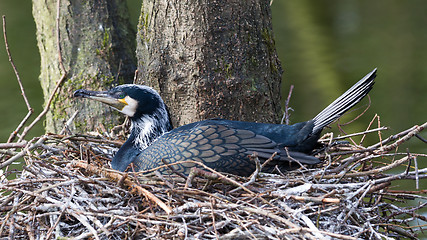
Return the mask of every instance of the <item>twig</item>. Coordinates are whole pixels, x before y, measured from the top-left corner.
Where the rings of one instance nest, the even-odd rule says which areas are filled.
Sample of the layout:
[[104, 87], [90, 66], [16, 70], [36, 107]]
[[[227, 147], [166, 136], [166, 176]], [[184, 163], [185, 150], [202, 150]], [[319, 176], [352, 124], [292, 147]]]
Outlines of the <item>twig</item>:
[[57, 83], [48, 100], [43, 110], [33, 121], [29, 126], [25, 127], [18, 141], [19, 142], [21, 142], [28, 133], [34, 126], [36, 124], [44, 117], [49, 110], [54, 97], [61, 86], [63, 82], [66, 78], [66, 74], [64, 73], [61, 77]]
[[240, 185], [236, 185], [236, 182], [230, 181], [232, 180], [228, 178], [224, 176], [224, 177], [221, 176], [216, 172], [205, 171], [205, 170], [195, 167], [191, 168], [190, 172], [187, 178], [186, 179], [186, 183], [184, 187], [184, 189], [186, 189], [190, 187], [192, 187], [192, 182], [196, 176], [200, 176], [210, 180], [218, 180], [225, 184], [228, 184], [239, 187], [238, 186]]
[[283, 202], [280, 203], [281, 207], [283, 207], [286, 211], [290, 213], [295, 217], [302, 220], [309, 228], [313, 234], [316, 238], [317, 239], [325, 239], [325, 237], [321, 234], [319, 230], [314, 224], [306, 215], [299, 211], [294, 210], [288, 206], [288, 205]]
[[298, 201], [311, 202], [328, 203], [332, 203], [336, 204], [340, 203], [340, 199], [336, 198], [317, 197], [314, 197], [298, 196], [292, 195], [291, 198]]
[[[184, 179], [187, 179], [188, 181], [189, 178], [185, 176], [185, 175], [181, 173], [176, 171], [176, 170], [172, 168], [170, 164], [164, 159], [162, 158], [161, 160], [165, 166], [167, 166], [171, 171]], [[191, 181], [190, 182], [191, 184]]]
[[61, 130], [60, 135], [62, 135], [66, 132], [65, 131], [69, 130], [69, 128], [77, 115], [79, 111], [77, 110], [67, 121], [64, 125], [63, 129]]
[[[384, 172], [402, 164], [407, 161], [408, 161], [408, 157], [405, 157], [395, 161], [389, 165], [387, 165], [383, 167], [368, 171], [357, 172], [353, 173], [346, 173], [335, 175], [326, 175], [322, 177], [325, 179], [337, 179], [344, 177], [344, 176], [349, 178], [350, 177], [369, 176]], [[321, 176], [316, 176], [316, 178], [320, 177]]]
[[415, 175], [415, 179], [416, 189], [419, 189], [419, 178], [418, 167], [417, 158], [416, 156], [412, 159], [414, 159]]
[[[250, 159], [255, 162], [256, 170], [251, 174], [250, 179], [249, 181], [248, 181], [241, 185], [247, 187], [248, 186], [256, 181], [257, 178], [262, 168], [260, 161], [256, 152], [255, 152], [249, 156]], [[230, 193], [236, 192], [236, 191], [240, 190], [240, 187], [237, 188], [232, 190], [231, 189]], [[269, 158], [272, 159], [273, 157]], [[277, 154], [276, 151], [275, 154]]]
[[409, 159], [406, 170], [406, 174], [408, 174], [411, 166], [412, 160], [412, 158], [408, 148], [405, 150], [407, 151], [407, 155]]
[[276, 152], [274, 152], [270, 157], [270, 158], [265, 161], [261, 166], [261, 170], [263, 168], [270, 162], [275, 158], [278, 153]]
[[162, 208], [166, 213], [170, 214], [172, 211], [169, 207], [149, 191], [137, 185], [133, 182], [127, 178], [123, 178], [124, 175], [120, 173], [107, 171], [104, 169], [100, 169], [94, 166], [81, 161], [76, 161], [71, 164], [78, 167], [83, 168], [87, 171], [100, 175], [104, 175], [117, 182], [119, 181], [123, 181], [124, 185], [125, 185], [129, 188], [130, 188], [132, 193], [136, 193], [140, 195], [143, 195], [154, 202]]
[[[386, 175], [384, 175], [388, 177], [381, 178], [374, 181], [375, 184], [392, 181], [394, 180], [409, 179], [417, 179], [414, 177], [412, 178], [411, 176], [415, 176], [416, 172], [410, 172], [407, 174], [406, 172], [402, 172], [402, 173], [390, 176]], [[427, 168], [423, 168], [418, 170], [418, 174], [424, 174], [418, 177], [420, 178], [427, 178]]]
[[427, 143], [427, 139], [425, 139], [418, 134], [415, 134], [416, 137], [424, 143]]
[[28, 110], [27, 114], [15, 130], [15, 131], [12, 132], [7, 141], [7, 143], [9, 143], [13, 141], [20, 130], [27, 121], [34, 111], [29, 102], [26, 96], [24, 88], [22, 83], [20, 77], [19, 73], [13, 61], [12, 56], [10, 52], [7, 38], [6, 25], [6, 18], [3, 14], [2, 18], [3, 22], [3, 33], [6, 51], [9, 59], [9, 61], [14, 71], [23, 97]]
[[384, 152], [388, 152], [395, 149], [396, 148], [401, 144], [404, 142], [405, 142], [417, 134], [424, 130], [427, 126], [427, 121], [420, 126], [415, 126], [415, 128], [400, 139], [394, 143], [387, 146], [383, 147], [382, 151]]
[[18, 148], [22, 148], [26, 146], [27, 142], [25, 141], [18, 143], [0, 143], [0, 149]]
[[291, 85], [289, 91], [287, 98], [285, 102], [285, 112], [281, 120], [281, 124], [286, 123], [284, 124], [289, 125], [289, 118], [290, 120], [289, 110], [294, 110], [291, 108], [289, 108], [289, 104], [292, 93], [294, 86], [295, 85]]
[[[362, 200], [370, 190], [371, 189], [373, 185], [372, 182], [368, 182], [366, 188], [366, 190], [362, 193], [357, 202], [354, 203], [351, 207], [350, 211], [346, 214], [345, 218], [340, 222], [344, 224], [346, 224], [345, 223], [351, 214], [352, 215], [355, 210], [360, 204]], [[348, 197], [347, 199], [348, 201], [350, 197]], [[361, 189], [363, 189], [362, 187]], [[357, 192], [359, 192], [358, 190]]]
[[[28, 149], [23, 149], [23, 150], [16, 155], [1, 163], [0, 165], [0, 169], [4, 168], [4, 167], [8, 166], [25, 155], [27, 151], [29, 151], [33, 150], [33, 149], [41, 146], [42, 144], [46, 139], [46, 137], [41, 137], [36, 143], [29, 146]], [[24, 147], [27, 148], [28, 144], [31, 144], [32, 141], [31, 141]]]
[[[350, 240], [355, 240], [358, 238], [340, 234], [324, 231], [319, 231], [319, 233], [330, 236], [331, 237], [339, 239]], [[286, 234], [302, 232], [311, 232], [312, 230], [308, 228], [304, 228], [300, 227], [302, 228], [292, 228], [284, 230], [283, 230], [278, 234], [281, 235], [285, 235], [286, 237]]]
[[48, 136], [54, 138], [64, 140], [76, 141], [91, 142], [98, 143], [111, 144], [117, 147], [119, 147], [123, 145], [123, 141], [117, 140], [111, 140], [99, 138], [93, 136], [83, 135], [75, 135], [67, 136], [69, 135], [52, 134], [48, 133]]
[[[371, 127], [375, 119], [376, 119], [377, 117], [379, 122], [379, 118], [378, 114], [375, 114], [373, 118], [368, 125], [369, 126], [365, 129], [368, 130], [371, 128]], [[363, 142], [366, 136], [367, 135], [363, 135], [359, 143], [360, 146]], [[377, 126], [380, 127], [380, 125]]]
[[[210, 197], [212, 198], [210, 198], [211, 206], [211, 214], [212, 222], [212, 226], [214, 230], [216, 239], [219, 240], [217, 228], [215, 221], [215, 214], [214, 210], [215, 198]], [[228, 224], [228, 222], [226, 223], [222, 225], [224, 226], [221, 226], [221, 228], [226, 225]]]
[[[334, 137], [332, 140], [338, 140], [347, 138], [355, 136], [364, 135], [368, 133], [376, 132], [384, 130], [388, 130], [388, 128], [386, 127], [380, 127], [378, 128], [372, 129], [361, 132], [349, 134], [341, 136]], [[323, 139], [319, 141], [322, 142], [327, 142], [331, 140], [329, 139]]]

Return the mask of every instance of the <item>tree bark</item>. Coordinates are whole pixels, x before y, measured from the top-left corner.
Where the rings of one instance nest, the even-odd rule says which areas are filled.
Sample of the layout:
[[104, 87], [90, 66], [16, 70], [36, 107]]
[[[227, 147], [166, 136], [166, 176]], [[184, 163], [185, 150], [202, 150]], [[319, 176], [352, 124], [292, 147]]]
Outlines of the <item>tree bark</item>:
[[[101, 124], [108, 127], [118, 123], [118, 116], [112, 110], [92, 101], [77, 101], [71, 97], [73, 91], [79, 88], [98, 89], [108, 89], [112, 85], [132, 82], [136, 64], [134, 54], [135, 46], [134, 39], [135, 33], [130, 24], [127, 9], [126, 2], [119, 0], [61, 0], [59, 8], [59, 23], [60, 43], [63, 63], [68, 73], [60, 93], [56, 95], [52, 103], [51, 108], [46, 117], [46, 131], [57, 132], [63, 128], [65, 122], [78, 110], [79, 113], [74, 121], [74, 129], [81, 131], [93, 130]], [[40, 79], [46, 103], [54, 87], [62, 74], [60, 70], [56, 34], [57, 1], [49, 0], [43, 1], [33, 0], [33, 14], [37, 29], [37, 38], [41, 59], [41, 72]]]
[[282, 69], [276, 52], [271, 21], [270, 1], [262, 0], [238, 1], [240, 0], [224, 1], [201, 0], [197, 1], [156, 1], [150, 0], [143, 2], [138, 28], [137, 40], [138, 82], [151, 86], [158, 90], [169, 106], [175, 126], [209, 118], [222, 118], [238, 120], [277, 123], [280, 118], [280, 85]]

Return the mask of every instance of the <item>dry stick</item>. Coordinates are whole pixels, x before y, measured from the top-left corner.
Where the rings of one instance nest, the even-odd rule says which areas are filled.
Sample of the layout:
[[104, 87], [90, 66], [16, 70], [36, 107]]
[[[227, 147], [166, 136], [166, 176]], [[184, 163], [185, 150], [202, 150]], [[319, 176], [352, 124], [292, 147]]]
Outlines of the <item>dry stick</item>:
[[[185, 160], [183, 161], [182, 161], [171, 163], [166, 164], [146, 171], [142, 171], [138, 173], [143, 173], [152, 172], [161, 169], [165, 167], [169, 167], [175, 165], [185, 163], [192, 163], [200, 166], [210, 171], [210, 172], [214, 174], [210, 176], [204, 176], [213, 178], [218, 179], [224, 183], [225, 183], [238, 187], [240, 187], [245, 191], [254, 196], [256, 196], [256, 194], [238, 182], [232, 179], [227, 177], [223, 174], [220, 173], [200, 162], [192, 160]], [[198, 171], [196, 167], [194, 171]]]
[[[94, 238], [98, 240], [100, 239], [97, 233], [97, 232], [91, 224], [89, 224], [89, 223], [86, 216], [77, 214], [76, 212], [70, 212], [70, 216], [71, 215], [75, 218], [83, 225], [89, 230], [90, 234], [89, 236], [94, 236]], [[76, 239], [82, 239], [84, 238], [79, 238], [79, 235], [78, 237], [77, 235]], [[84, 234], [86, 233], [84, 233], [80, 235], [80, 236]]]
[[[383, 127], [385, 126], [373, 129], [367, 129], [366, 131], [354, 133], [341, 136], [339, 136], [332, 138], [332, 140], [332, 141], [337, 140], [343, 139], [355, 136], [362, 135], [366, 135], [368, 133], [376, 132], [384, 130], [388, 130], [388, 127]], [[321, 142], [329, 142], [331, 139], [322, 139], [323, 140], [318, 140]]]
[[36, 124], [44, 117], [49, 110], [50, 108], [51, 103], [56, 93], [66, 78], [66, 73], [64, 73], [61, 77], [61, 78], [57, 83], [53, 91], [50, 96], [46, 105], [44, 109], [33, 121], [30, 125], [26, 127], [22, 133], [20, 139], [19, 137], [19, 142], [23, 140], [23, 139], [34, 126]]
[[282, 125], [285, 122], [286, 125], [289, 125], [289, 117], [290, 119], [289, 113], [289, 109], [293, 109], [289, 108], [289, 104], [292, 93], [294, 86], [295, 85], [291, 85], [290, 88], [287, 99], [286, 98], [285, 105], [285, 112], [282, 118], [281, 123]]
[[[170, 164], [163, 158], [161, 160], [163, 164], [165, 164], [171, 171], [184, 179], [187, 179], [188, 182], [189, 177], [187, 177], [183, 174], [179, 172], [172, 168]], [[189, 184], [186, 184], [186, 186], [187, 188]]]
[[[30, 240], [34, 240], [36, 239], [34, 234], [35, 234], [33, 230], [29, 224], [26, 224], [26, 230], [28, 234]], [[50, 238], [45, 238], [48, 239]]]
[[[340, 124], [338, 120], [337, 126], [341, 133], [347, 134], [342, 128], [342, 126], [345, 126], [350, 124], [358, 119], [365, 114], [368, 109], [369, 109], [371, 104], [371, 100], [369, 95], [367, 95], [369, 102], [367, 106], [362, 113], [361, 113], [357, 116], [351, 120], [345, 123], [341, 124]], [[352, 141], [354, 145], [357, 145], [355, 141], [350, 137], [351, 143]], [[351, 111], [347, 113], [346, 114], [353, 112]], [[369, 124], [368, 129], [370, 126]]]
[[57, 217], [56, 221], [55, 222], [50, 228], [47, 233], [46, 238], [46, 239], [50, 239], [50, 237], [52, 234], [55, 228], [56, 228], [60, 221], [66, 210], [66, 207], [64, 207], [61, 212]]
[[[363, 111], [362, 113], [361, 113], [357, 116], [351, 120], [345, 123], [341, 124], [338, 125], [341, 126], [339, 127], [344, 126], [348, 125], [352, 123], [358, 119], [366, 113], [369, 109], [371, 105], [371, 99], [369, 94], [367, 95], [368, 103], [366, 107]], [[355, 111], [354, 109], [353, 111]]]
[[123, 174], [114, 172], [109, 172], [104, 169], [101, 169], [92, 165], [79, 161], [76, 162], [72, 163], [72, 165], [82, 168], [89, 172], [101, 175], [101, 174], [117, 182], [119, 181], [123, 181], [123, 184], [127, 186], [127, 187], [131, 189], [131, 193], [136, 193], [139, 195], [143, 195], [155, 203], [160, 207], [167, 213], [170, 214], [173, 210], [169, 207], [162, 201], [153, 194], [147, 190], [137, 185], [132, 181], [125, 177], [124, 176]]
[[414, 161], [415, 173], [416, 189], [419, 189], [419, 177], [418, 168], [417, 157], [415, 156], [413, 157]]
[[[262, 168], [260, 161], [257, 154], [254, 152], [253, 154], [249, 156], [250, 159], [255, 162], [256, 170], [251, 174], [250, 179], [250, 180], [242, 184], [242, 186], [248, 186], [256, 181], [257, 178]], [[232, 193], [237, 191], [241, 189], [242, 188], [238, 187], [228, 192]], [[277, 152], [275, 152], [272, 156], [274, 157]], [[271, 160], [272, 158], [272, 157], [270, 158]]]
[[[302, 232], [311, 232], [313, 231], [309, 228], [298, 227], [296, 228], [292, 228], [283, 230], [277, 235], [281, 236], [285, 236], [288, 234]], [[319, 230], [319, 233], [330, 236], [337, 239], [354, 240], [358, 239], [355, 237], [339, 234], [325, 231]]]
[[61, 130], [60, 135], [66, 134], [64, 133], [68, 130], [72, 135], [72, 133], [69, 129], [69, 128], [77, 115], [79, 111], [77, 110], [66, 122], [64, 125], [63, 129]]
[[214, 206], [215, 202], [214, 203], [214, 198], [210, 197], [209, 199], [211, 204], [211, 212], [212, 224], [215, 234], [216, 239], [219, 240], [218, 236], [218, 232], [216, 227], [215, 218]]
[[398, 147], [399, 145], [408, 140], [420, 132], [424, 130], [427, 126], [427, 121], [420, 126], [414, 126], [414, 129], [407, 134], [402, 138], [398, 140], [394, 143], [384, 147], [382, 149], [383, 152], [388, 152]]
[[[378, 147], [381, 147], [380, 153], [386, 153], [398, 147], [402, 143], [407, 141], [415, 135], [415, 136], [422, 131], [427, 127], [427, 122], [419, 126], [414, 126], [397, 134], [391, 136], [383, 140], [382, 140], [378, 143], [371, 146], [361, 151], [366, 153], [360, 155], [352, 156], [347, 159], [350, 159], [344, 162], [344, 163], [332, 170], [331, 171], [335, 172], [339, 172], [341, 171], [354, 161], [359, 160], [367, 156], [368, 152], [370, 152], [378, 149]], [[399, 140], [394, 143], [384, 147], [382, 147], [383, 145], [392, 141], [399, 138], [401, 138]], [[336, 155], [335, 153], [331, 153], [332, 156]], [[353, 151], [349, 151], [348, 153], [353, 153]]]
[[357, 202], [353, 203], [353, 205], [351, 207], [350, 211], [349, 211], [341, 222], [343, 225], [347, 220], [353, 213], [358, 206], [359, 206], [363, 199], [373, 186], [372, 182], [368, 182], [369, 184], [364, 192], [362, 193]]
[[18, 143], [0, 143], [0, 149], [19, 148], [22, 148], [26, 146], [27, 144], [27, 142], [25, 141]]
[[291, 195], [290, 198], [291, 198], [298, 201], [311, 202], [328, 203], [332, 203], [336, 204], [340, 203], [340, 199], [338, 198], [333, 198], [321, 197], [317, 197], [301, 196]]
[[422, 137], [418, 134], [414, 135], [420, 140], [425, 143], [427, 143], [427, 140]]
[[11, 53], [10, 52], [7, 38], [6, 27], [6, 18], [3, 14], [2, 18], [3, 20], [3, 33], [5, 44], [6, 50], [9, 58], [9, 62], [10, 62], [17, 78], [22, 94], [27, 107], [29, 111], [32, 111], [32, 109], [28, 100], [25, 94], [25, 93], [20, 77], [16, 67], [12, 59]]
[[[375, 119], [376, 118], [378, 117], [379, 118], [378, 114], [375, 114], [375, 115], [371, 121], [368, 125], [367, 129], [365, 130], [369, 130], [369, 129], [372, 125]], [[363, 142], [366, 136], [367, 135], [363, 135], [359, 143], [360, 146]], [[379, 125], [378, 127], [380, 127]]]
[[[268, 205], [276, 209], [288, 218], [290, 213], [283, 211], [279, 208], [268, 201], [266, 200], [262, 197], [256, 194], [238, 182], [222, 174], [207, 166], [202, 163], [196, 161], [192, 161], [190, 160], [188, 161], [183, 161], [185, 162], [189, 162], [197, 164], [207, 169], [213, 173], [218, 175], [223, 180], [225, 180], [230, 183], [234, 185], [239, 187], [253, 196], [256, 197], [263, 202]], [[259, 213], [262, 215], [271, 217], [272, 218], [282, 222], [291, 227], [297, 227], [294, 223], [276, 215], [272, 214], [271, 212], [260, 209], [258, 210], [261, 212], [253, 212], [255, 213]], [[248, 211], [250, 212], [253, 211], [253, 208], [249, 207], [248, 208], [243, 210]]]
[[[408, 129], [396, 134], [389, 137], [367, 148], [373, 148], [375, 149], [399, 138], [402, 138], [398, 140], [406, 141], [412, 137], [413, 135], [417, 135], [420, 132], [426, 127], [427, 127], [427, 122], [420, 126], [416, 125]], [[410, 135], [412, 136], [407, 136]]]
[[[220, 173], [200, 162], [195, 161], [191, 160], [185, 160], [187, 161], [182, 161], [174, 163], [168, 164], [170, 166], [182, 163], [193, 163], [198, 165], [208, 170], [214, 174], [217, 175], [220, 180], [228, 183], [235, 186], [239, 187], [248, 193], [257, 198], [266, 204], [270, 206], [275, 208], [283, 214], [289, 217], [289, 213], [287, 213], [278, 208], [268, 201], [262, 197], [256, 194], [252, 191], [238, 182]], [[165, 166], [162, 166], [151, 170], [150, 171], [156, 170], [161, 168]], [[293, 226], [290, 227], [296, 226], [295, 224], [291, 223]], [[196, 169], [195, 172], [198, 168], [194, 168]]]
[[13, 61], [10, 51], [7, 38], [6, 25], [6, 18], [3, 14], [2, 18], [3, 22], [3, 33], [6, 51], [9, 59], [9, 61], [15, 73], [16, 77], [17, 80], [20, 87], [21, 91], [23, 97], [28, 110], [27, 114], [15, 130], [15, 131], [12, 132], [7, 141], [7, 143], [9, 143], [13, 141], [20, 130], [27, 121], [34, 111], [31, 107], [29, 102], [26, 96], [23, 85], [22, 84], [19, 73]]
[[119, 147], [123, 145], [124, 141], [118, 140], [111, 140], [84, 135], [72, 135], [72, 136], [56, 134], [50, 134], [49, 132], [48, 136], [54, 138], [62, 140], [78, 141], [83, 142], [92, 142], [97, 143], [112, 144], [115, 146]]
[[325, 239], [325, 238], [319, 231], [319, 230], [314, 224], [306, 215], [299, 211], [297, 211], [289, 207], [286, 203], [282, 202], [280, 204], [285, 210], [286, 211], [292, 214], [292, 216], [303, 221], [308, 227], [316, 238], [317, 239]]
[[[389, 182], [394, 180], [407, 179], [416, 179], [411, 177], [411, 176], [416, 174], [416, 172], [409, 172], [407, 175], [406, 172], [404, 172], [399, 174], [389, 176], [382, 178], [374, 180], [374, 184]], [[420, 178], [427, 178], [427, 177], [425, 177], [427, 173], [427, 168], [423, 168], [418, 170], [418, 174], [422, 174], [423, 175], [418, 177]]]
[[[28, 196], [23, 198], [25, 199], [18, 203], [15, 203], [15, 200], [12, 206], [12, 209], [7, 213], [5, 217], [2, 218], [2, 222], [0, 222], [0, 236], [2, 236], [2, 232], [3, 232], [5, 226], [12, 214], [16, 214], [15, 213], [22, 204], [30, 199]], [[23, 194], [19, 194], [19, 195], [13, 197], [13, 201], [14, 200], [21, 198]], [[1, 189], [6, 189], [2, 186], [4, 185], [0, 185], [3, 188]], [[13, 191], [15, 190], [10, 190]]]
[[[11, 164], [15, 161], [19, 159], [25, 155], [27, 151], [27, 150], [30, 151], [37, 147], [41, 146], [46, 139], [46, 138], [47, 137], [43, 136], [35, 143], [28, 147], [28, 148], [29, 149], [24, 149], [20, 152], [14, 156], [7, 160], [1, 163], [0, 164], [0, 169], [1, 169]], [[26, 147], [32, 142], [31, 140], [27, 145]]]
[[[15, 228], [15, 217], [12, 216], [10, 219], [9, 230], [9, 239], [14, 239], [15, 237], [14, 238]], [[18, 196], [15, 196], [13, 205], [16, 206], [18, 204], [19, 198]]]
[[411, 166], [412, 160], [412, 158], [408, 148], [406, 149], [409, 160], [408, 165], [407, 163], [406, 173], [407, 175], [409, 171]]
[[[350, 177], [369, 176], [389, 170], [395, 167], [400, 165], [409, 160], [409, 158], [408, 157], [404, 157], [392, 163], [383, 167], [375, 169], [369, 171], [350, 173], [343, 174], [327, 175], [323, 176], [323, 179], [335, 179], [345, 177]], [[319, 178], [321, 176], [314, 176], [315, 178]]]
[[[293, 228], [298, 226], [287, 219], [272, 212], [271, 211], [255, 207], [246, 206], [238, 204], [232, 203], [219, 203], [215, 205], [218, 207], [216, 208], [233, 209], [238, 209], [242, 210], [246, 212], [257, 214], [273, 219], [279, 222], [281, 222], [288, 226]], [[175, 208], [173, 209], [173, 213], [176, 214], [180, 213], [188, 209], [193, 209], [207, 207], [205, 208], [209, 208], [211, 207], [211, 203], [205, 202], [188, 202], [183, 205]]]
[[389, 189], [388, 188], [387, 193], [400, 194], [400, 193], [405, 194], [427, 194], [427, 189], [419, 190], [415, 191], [409, 190], [395, 190]]

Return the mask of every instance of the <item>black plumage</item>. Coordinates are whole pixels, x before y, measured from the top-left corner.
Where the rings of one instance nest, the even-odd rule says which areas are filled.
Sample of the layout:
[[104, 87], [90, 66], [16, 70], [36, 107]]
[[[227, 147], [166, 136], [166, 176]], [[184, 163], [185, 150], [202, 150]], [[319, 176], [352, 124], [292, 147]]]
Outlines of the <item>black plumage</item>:
[[[311, 165], [319, 163], [318, 159], [313, 156], [309, 155], [317, 146], [317, 142], [323, 128], [338, 118], [362, 99], [372, 88], [376, 74], [376, 69], [374, 69], [311, 120], [290, 125], [258, 123], [213, 119], [193, 123], [173, 129], [167, 107], [157, 92], [146, 86], [130, 84], [116, 87], [108, 91], [99, 92], [84, 90], [78, 90], [74, 93], [74, 97], [84, 97], [103, 102], [115, 108], [130, 117], [132, 125], [131, 133], [128, 139], [113, 158], [111, 165], [116, 170], [125, 171], [130, 163], [134, 163], [134, 167], [136, 171], [152, 169], [163, 165], [162, 159], [169, 163], [187, 160], [199, 161], [218, 171], [241, 175], [250, 175], [255, 169], [255, 163], [250, 160], [249, 155], [256, 152], [261, 162], [271, 157], [273, 153], [277, 152], [276, 157], [262, 170], [271, 171], [277, 166], [282, 171], [299, 165], [294, 162]], [[172, 166], [177, 171], [188, 175], [191, 168], [199, 165], [186, 162]], [[162, 168], [162, 172], [167, 173], [171, 170], [167, 168]]]

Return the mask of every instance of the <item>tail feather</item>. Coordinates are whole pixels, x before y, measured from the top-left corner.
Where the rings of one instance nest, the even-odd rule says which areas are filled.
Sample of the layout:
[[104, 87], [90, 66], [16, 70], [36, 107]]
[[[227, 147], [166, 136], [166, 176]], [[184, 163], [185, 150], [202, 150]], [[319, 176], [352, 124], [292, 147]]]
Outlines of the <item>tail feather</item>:
[[312, 132], [315, 133], [320, 131], [326, 126], [337, 119], [341, 116], [365, 97], [372, 88], [375, 80], [377, 69], [376, 67], [372, 72], [369, 73], [333, 102], [318, 114], [314, 119], [314, 127]]

